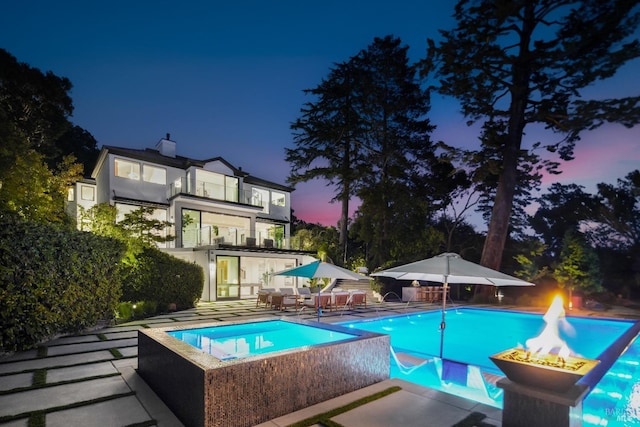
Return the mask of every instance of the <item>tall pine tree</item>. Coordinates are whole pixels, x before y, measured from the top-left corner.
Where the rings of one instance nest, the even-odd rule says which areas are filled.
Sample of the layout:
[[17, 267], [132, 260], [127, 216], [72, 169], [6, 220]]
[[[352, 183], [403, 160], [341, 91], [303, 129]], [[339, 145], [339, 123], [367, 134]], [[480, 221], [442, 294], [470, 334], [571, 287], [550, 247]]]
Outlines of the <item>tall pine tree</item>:
[[[358, 217], [359, 238], [367, 244], [372, 265], [376, 266], [392, 257], [393, 245], [391, 240], [399, 235], [417, 237], [415, 232], [407, 232], [412, 226], [423, 229], [431, 187], [427, 178], [438, 162], [429, 135], [433, 128], [427, 117], [430, 107], [428, 93], [421, 87], [415, 66], [409, 63], [407, 46], [403, 46], [400, 39], [392, 36], [374, 39], [373, 43], [346, 62], [337, 65], [316, 89], [305, 91], [317, 98], [302, 109], [302, 117], [293, 124], [295, 149], [287, 149], [287, 159], [292, 165], [291, 182], [301, 182], [316, 178], [324, 178], [337, 187], [336, 199], [342, 202], [342, 215], [340, 221], [340, 246], [346, 261], [346, 249], [349, 200], [355, 195], [361, 200]], [[439, 169], [443, 174], [450, 173], [451, 169]]]
[[582, 100], [581, 90], [599, 81], [610, 77], [626, 62], [640, 56], [640, 44], [637, 39], [629, 40], [637, 28], [639, 18], [638, 1], [618, 0], [520, 0], [516, 1], [474, 0], [460, 0], [455, 7], [456, 28], [442, 32], [442, 42], [430, 41], [430, 53], [424, 73], [434, 71], [431, 64], [437, 64], [436, 74], [440, 80], [440, 91], [461, 101], [463, 112], [470, 122], [483, 122], [493, 133], [482, 138], [481, 153], [487, 150], [500, 155], [499, 165], [491, 171], [497, 176], [491, 216], [480, 264], [499, 270], [510, 223], [514, 198], [518, 191], [518, 175], [523, 155], [523, 136], [527, 125], [537, 124], [558, 135], [545, 146], [550, 151], [558, 153], [561, 159], [570, 160], [573, 156], [573, 148], [582, 131], [594, 129], [607, 122], [617, 122], [630, 127], [640, 120], [640, 95], [620, 99]]
[[350, 61], [336, 65], [325, 79], [314, 89], [306, 89], [305, 93], [314, 97], [314, 101], [306, 103], [301, 110], [302, 116], [292, 124], [295, 148], [285, 148], [286, 160], [290, 163], [292, 168], [288, 181], [293, 184], [312, 180], [318, 178], [325, 179], [337, 188], [334, 200], [340, 201], [342, 206], [340, 222], [339, 245], [345, 260], [350, 199], [355, 193], [356, 170], [363, 161], [359, 148], [360, 124], [358, 113], [354, 111], [353, 100], [358, 79], [356, 70]]

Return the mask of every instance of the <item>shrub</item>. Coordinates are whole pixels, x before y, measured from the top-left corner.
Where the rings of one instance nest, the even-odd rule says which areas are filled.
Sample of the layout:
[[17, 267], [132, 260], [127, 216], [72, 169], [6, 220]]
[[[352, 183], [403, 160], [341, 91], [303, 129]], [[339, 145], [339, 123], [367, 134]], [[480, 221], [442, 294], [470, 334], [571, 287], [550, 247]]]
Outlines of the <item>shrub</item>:
[[147, 300], [142, 302], [145, 316], [150, 316], [154, 315], [158, 313], [158, 302], [154, 301]]
[[125, 322], [135, 318], [142, 318], [154, 315], [158, 313], [158, 303], [155, 301], [139, 301], [135, 302], [127, 301], [122, 301], [117, 305], [116, 314], [117, 319], [121, 322]]
[[121, 293], [119, 274], [124, 245], [116, 240], [73, 230], [64, 229], [57, 226], [26, 222], [4, 217], [0, 219], [0, 318], [0, 350], [7, 352], [32, 348], [45, 339], [62, 332], [76, 332], [112, 317]]
[[116, 318], [122, 321], [127, 321], [133, 317], [133, 304], [129, 301], [125, 301], [118, 303], [116, 311]]
[[143, 318], [145, 315], [145, 306], [143, 300], [132, 305], [133, 312], [133, 316], [136, 318]]
[[173, 302], [178, 309], [193, 308], [201, 295], [204, 284], [204, 273], [201, 267], [195, 264], [179, 259], [154, 248], [144, 248], [136, 257], [134, 265], [126, 266], [123, 277], [123, 300], [136, 301], [156, 301], [156, 306], [165, 309]]

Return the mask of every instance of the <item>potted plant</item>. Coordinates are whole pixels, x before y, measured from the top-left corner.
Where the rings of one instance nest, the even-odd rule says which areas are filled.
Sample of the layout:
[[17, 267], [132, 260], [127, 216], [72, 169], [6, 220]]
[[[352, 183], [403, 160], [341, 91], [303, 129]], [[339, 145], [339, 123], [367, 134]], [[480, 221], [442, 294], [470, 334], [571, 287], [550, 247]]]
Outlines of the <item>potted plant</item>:
[[309, 284], [310, 292], [312, 293], [316, 293], [320, 292], [321, 288], [321, 287], [319, 284], [319, 279], [317, 278], [310, 278], [312, 279], [307, 279], [309, 280]]

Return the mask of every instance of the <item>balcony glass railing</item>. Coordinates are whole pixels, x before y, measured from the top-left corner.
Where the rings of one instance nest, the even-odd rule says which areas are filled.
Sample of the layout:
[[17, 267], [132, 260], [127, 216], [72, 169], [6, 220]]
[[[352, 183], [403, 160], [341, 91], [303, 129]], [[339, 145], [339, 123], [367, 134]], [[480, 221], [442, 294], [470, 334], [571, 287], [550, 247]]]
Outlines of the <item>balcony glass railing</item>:
[[205, 226], [197, 229], [188, 229], [183, 231], [182, 238], [183, 247], [189, 247], [212, 246], [222, 245], [286, 249], [287, 243], [286, 239], [280, 239], [275, 241], [272, 239], [264, 239], [258, 242], [256, 238], [249, 237], [245, 237], [245, 230], [231, 227], [230, 228], [222, 227]]
[[197, 196], [215, 200], [219, 200], [247, 204], [254, 206], [264, 207], [267, 202], [256, 196], [252, 190], [239, 190], [234, 187], [221, 185], [197, 180], [194, 188], [189, 188], [185, 178], [182, 178], [169, 185], [168, 192], [168, 198], [181, 194]]

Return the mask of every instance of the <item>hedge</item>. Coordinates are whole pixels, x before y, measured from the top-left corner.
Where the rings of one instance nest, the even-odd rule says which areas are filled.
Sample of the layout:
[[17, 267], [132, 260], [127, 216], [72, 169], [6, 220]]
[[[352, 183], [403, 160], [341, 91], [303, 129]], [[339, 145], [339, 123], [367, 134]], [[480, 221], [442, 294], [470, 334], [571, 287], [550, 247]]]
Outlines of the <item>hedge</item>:
[[6, 217], [0, 219], [0, 325], [0, 350], [4, 352], [17, 351], [35, 347], [40, 342], [58, 333], [75, 332], [96, 325], [99, 321], [112, 318], [121, 293], [120, 268], [125, 246], [122, 242], [89, 233], [65, 229], [58, 226], [24, 222]]
[[166, 310], [170, 304], [175, 304], [177, 310], [195, 307], [196, 303], [201, 296], [204, 284], [204, 273], [202, 268], [196, 264], [179, 259], [154, 248], [146, 248], [137, 255], [135, 265], [125, 267], [123, 273], [123, 294], [121, 300], [126, 301], [154, 301], [158, 303], [158, 311]]

